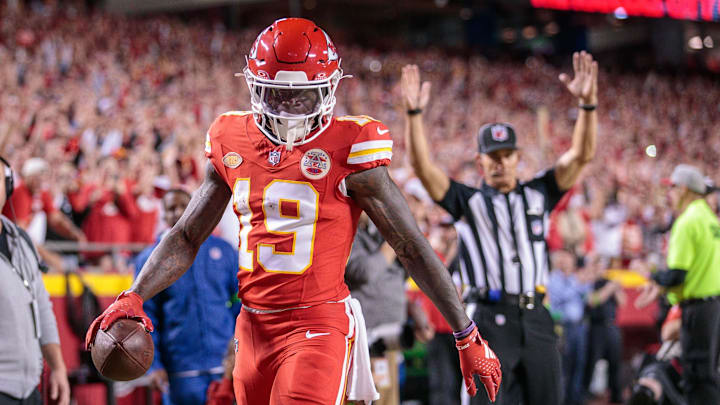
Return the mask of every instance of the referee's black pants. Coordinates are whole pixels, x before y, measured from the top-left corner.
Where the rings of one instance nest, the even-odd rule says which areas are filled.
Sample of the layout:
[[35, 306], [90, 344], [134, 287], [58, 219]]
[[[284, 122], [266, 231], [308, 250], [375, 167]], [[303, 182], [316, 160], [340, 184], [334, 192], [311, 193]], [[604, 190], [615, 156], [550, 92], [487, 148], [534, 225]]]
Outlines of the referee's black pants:
[[[522, 309], [515, 305], [502, 303], [490, 304], [481, 302], [467, 306], [481, 334], [499, 358], [502, 366], [502, 383], [495, 405], [554, 405], [562, 403], [562, 388], [561, 357], [558, 347], [557, 336], [554, 331], [554, 324], [547, 309], [538, 302], [535, 309]], [[463, 390], [463, 404], [482, 405], [491, 404], [483, 387], [476, 378], [478, 394], [467, 402], [467, 393]]]
[[36, 388], [28, 398], [22, 399], [18, 399], [10, 396], [0, 392], [0, 405], [42, 405], [43, 401], [40, 392]]
[[682, 306], [682, 322], [681, 337], [684, 387], [685, 395], [688, 405], [720, 404], [720, 379], [718, 375], [718, 359], [720, 340], [720, 301], [715, 300], [690, 303]]

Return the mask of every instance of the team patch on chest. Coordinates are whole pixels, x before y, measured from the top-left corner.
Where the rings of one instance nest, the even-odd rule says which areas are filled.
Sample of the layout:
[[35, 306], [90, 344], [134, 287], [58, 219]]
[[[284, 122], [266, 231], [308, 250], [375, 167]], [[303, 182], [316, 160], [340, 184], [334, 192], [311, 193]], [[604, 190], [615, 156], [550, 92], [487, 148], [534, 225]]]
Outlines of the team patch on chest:
[[229, 152], [224, 156], [222, 160], [224, 165], [232, 169], [237, 168], [243, 161], [243, 159], [238, 153], [234, 152]]
[[313, 180], [321, 179], [329, 173], [331, 166], [331, 162], [329, 154], [323, 150], [319, 149], [312, 149], [305, 152], [300, 162], [300, 169], [303, 175], [307, 178]]

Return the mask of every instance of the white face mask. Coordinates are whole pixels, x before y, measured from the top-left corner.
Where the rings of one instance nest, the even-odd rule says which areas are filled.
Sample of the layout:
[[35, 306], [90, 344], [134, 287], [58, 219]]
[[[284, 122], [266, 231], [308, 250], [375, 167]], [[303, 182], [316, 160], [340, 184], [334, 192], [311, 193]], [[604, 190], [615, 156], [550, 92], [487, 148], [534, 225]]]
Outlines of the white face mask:
[[322, 100], [322, 94], [319, 89], [306, 89], [302, 90], [269, 88], [262, 94], [266, 97], [262, 105], [267, 113], [271, 114], [276, 118], [272, 124], [275, 133], [278, 137], [286, 146], [288, 150], [292, 150], [297, 140], [301, 140], [313, 129], [311, 124], [320, 112], [320, 105], [319, 100]]
[[250, 90], [252, 107], [258, 129], [274, 143], [286, 145], [288, 150], [311, 141], [327, 129], [331, 123], [332, 113], [336, 101], [334, 94], [339, 82], [343, 77], [342, 70], [338, 69], [327, 79], [310, 81], [304, 72], [278, 72], [276, 80], [270, 80], [257, 77], [246, 67], [243, 74]]

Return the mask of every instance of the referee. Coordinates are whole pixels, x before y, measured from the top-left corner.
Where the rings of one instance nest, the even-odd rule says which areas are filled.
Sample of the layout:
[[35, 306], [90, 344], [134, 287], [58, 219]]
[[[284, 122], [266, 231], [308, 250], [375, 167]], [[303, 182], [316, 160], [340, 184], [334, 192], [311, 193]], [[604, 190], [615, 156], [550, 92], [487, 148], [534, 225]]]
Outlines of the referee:
[[720, 404], [720, 396], [718, 368], [718, 357], [720, 349], [720, 224], [717, 217], [703, 197], [709, 191], [701, 171], [693, 166], [681, 164], [673, 170], [670, 180], [671, 184], [670, 197], [675, 212], [679, 214], [672, 227], [668, 246], [667, 263], [668, 269], [656, 272], [652, 277], [653, 281], [638, 299], [647, 303], [657, 296], [661, 290], [658, 286], [668, 288], [668, 300], [673, 304], [679, 303], [682, 309], [681, 345], [685, 396], [689, 405]]
[[[422, 121], [422, 112], [429, 99], [430, 82], [421, 85], [417, 66], [410, 65], [403, 68], [401, 83], [408, 124], [406, 133], [411, 165], [432, 198], [455, 218], [459, 241], [460, 269], [464, 282], [470, 286], [465, 295], [468, 311], [501, 361], [504, 381], [496, 401], [502, 405], [542, 405], [562, 403], [560, 357], [550, 315], [542, 304], [550, 268], [546, 236], [549, 214], [567, 190], [573, 186], [583, 168], [594, 156], [597, 127], [596, 107], [597, 99], [597, 64], [589, 53], [573, 54], [574, 79], [564, 74], [559, 78], [579, 101], [580, 107], [570, 150], [563, 154], [554, 166], [527, 182], [518, 181], [516, 174], [520, 154], [517, 150], [515, 131], [511, 125], [500, 123], [484, 125], [476, 136], [480, 149], [475, 161], [484, 178], [483, 186], [476, 188], [458, 183], [449, 178], [431, 159]], [[489, 403], [485, 396], [472, 397], [472, 405]], [[470, 398], [463, 392], [463, 403], [469, 403]]]

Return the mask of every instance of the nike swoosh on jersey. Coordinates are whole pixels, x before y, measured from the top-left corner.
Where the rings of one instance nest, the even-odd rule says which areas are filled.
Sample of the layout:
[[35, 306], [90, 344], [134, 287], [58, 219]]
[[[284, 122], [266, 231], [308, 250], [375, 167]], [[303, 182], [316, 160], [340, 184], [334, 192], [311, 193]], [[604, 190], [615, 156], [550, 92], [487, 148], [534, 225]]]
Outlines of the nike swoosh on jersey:
[[305, 335], [307, 339], [311, 339], [315, 337], [327, 335], [331, 334], [329, 333], [311, 333], [310, 330], [308, 330]]
[[381, 130], [378, 126], [377, 128], [376, 127], [377, 131], [377, 132], [379, 135], [383, 135], [389, 132], [389, 129]]

